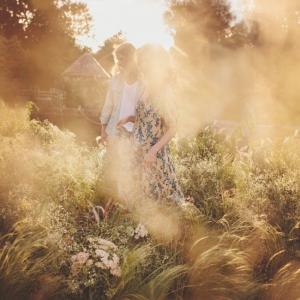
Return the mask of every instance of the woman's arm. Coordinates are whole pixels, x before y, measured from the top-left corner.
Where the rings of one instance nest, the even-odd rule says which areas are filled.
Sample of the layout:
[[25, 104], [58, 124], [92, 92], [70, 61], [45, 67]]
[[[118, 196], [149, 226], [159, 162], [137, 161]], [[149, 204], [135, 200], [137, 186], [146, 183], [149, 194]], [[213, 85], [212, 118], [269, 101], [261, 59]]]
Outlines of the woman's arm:
[[166, 145], [170, 142], [170, 140], [174, 137], [176, 132], [175, 127], [169, 127], [165, 133], [159, 140], [156, 144], [152, 146], [151, 150], [157, 153], [158, 152]]
[[151, 147], [149, 151], [146, 155], [144, 159], [145, 164], [150, 164], [156, 161], [157, 157], [157, 154], [163, 147], [167, 145], [174, 136], [176, 132], [175, 127], [173, 126], [171, 127], [169, 127], [165, 133], [159, 140], [156, 144]]

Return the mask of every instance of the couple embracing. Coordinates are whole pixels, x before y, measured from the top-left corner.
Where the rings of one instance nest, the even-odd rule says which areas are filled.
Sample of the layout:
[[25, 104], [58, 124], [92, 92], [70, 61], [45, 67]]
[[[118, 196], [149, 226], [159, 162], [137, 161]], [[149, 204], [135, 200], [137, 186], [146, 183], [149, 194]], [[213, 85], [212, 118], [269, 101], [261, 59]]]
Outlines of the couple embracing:
[[[115, 51], [117, 74], [111, 80], [100, 118], [102, 126], [101, 133], [101, 142], [107, 146], [107, 153], [110, 157], [110, 168], [114, 169], [115, 182], [119, 181], [116, 185], [120, 198], [125, 197], [124, 186], [130, 184], [126, 181], [120, 181], [116, 177], [131, 177], [131, 172], [137, 174], [132, 185], [138, 186], [144, 198], [150, 198], [156, 201], [169, 202], [179, 205], [185, 204], [185, 199], [177, 180], [173, 162], [169, 152], [169, 143], [175, 134], [176, 120], [176, 114], [173, 108], [171, 83], [172, 69], [169, 54], [162, 47], [154, 45], [146, 45], [137, 50], [131, 43], [122, 43]], [[133, 150], [129, 169], [124, 168], [124, 162], [127, 156], [124, 145], [128, 145]]]

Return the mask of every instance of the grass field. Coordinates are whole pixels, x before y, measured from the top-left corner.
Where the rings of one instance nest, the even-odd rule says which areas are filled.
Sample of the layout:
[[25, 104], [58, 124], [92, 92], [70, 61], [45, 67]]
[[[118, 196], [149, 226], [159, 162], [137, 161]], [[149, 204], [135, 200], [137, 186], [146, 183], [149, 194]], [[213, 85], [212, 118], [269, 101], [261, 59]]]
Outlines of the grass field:
[[172, 152], [176, 164], [178, 176], [186, 196], [193, 201], [199, 212], [187, 208], [183, 210], [152, 204], [142, 211], [128, 211], [117, 203], [108, 216], [104, 212], [104, 208], [109, 200], [103, 175], [104, 149], [77, 143], [74, 134], [61, 130], [50, 123], [30, 120], [30, 109], [10, 108], [1, 103], [0, 112], [0, 293], [2, 300], [27, 299], [134, 299], [237, 300], [241, 299], [288, 300], [300, 299], [300, 154], [299, 149], [300, 143], [297, 133], [279, 140], [263, 139], [248, 139], [247, 144], [239, 129], [228, 136], [207, 126], [195, 138], [173, 141]]

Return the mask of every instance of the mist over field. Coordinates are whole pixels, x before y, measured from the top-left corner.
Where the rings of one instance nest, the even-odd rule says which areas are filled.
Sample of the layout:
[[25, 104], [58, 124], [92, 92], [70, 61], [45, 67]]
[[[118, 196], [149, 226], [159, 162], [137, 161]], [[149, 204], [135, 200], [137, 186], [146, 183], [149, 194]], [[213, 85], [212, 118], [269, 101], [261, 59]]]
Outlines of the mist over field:
[[[146, 1], [126, 6], [122, 0], [99, 4], [89, 2], [20, 0], [0, 2], [0, 298], [6, 300], [68, 299], [155, 300], [181, 299], [192, 300], [297, 300], [300, 296], [300, 217], [299, 88], [300, 5], [294, 0], [279, 2], [274, 0], [246, 1], [168, 1], [158, 5]], [[114, 68], [113, 49], [131, 37], [135, 43], [159, 42], [167, 47], [172, 63], [172, 96], [167, 105], [158, 103], [170, 109], [176, 120], [177, 134], [169, 145], [178, 180], [187, 201], [180, 207], [145, 197], [138, 183], [136, 170], [130, 162], [136, 160], [131, 144], [125, 140], [110, 154], [104, 145], [95, 143], [100, 131], [99, 116]], [[92, 31], [104, 36], [112, 35], [105, 40], [99, 40], [98, 48], [89, 49], [81, 39]], [[101, 7], [107, 15], [104, 21], [93, 19]], [[158, 57], [152, 57], [158, 73], [164, 62]], [[123, 13], [124, 24], [115, 24], [115, 16]], [[130, 13], [136, 16], [144, 16], [137, 25]], [[111, 28], [122, 25], [123, 30], [110, 33]], [[148, 36], [144, 28], [153, 29]]]

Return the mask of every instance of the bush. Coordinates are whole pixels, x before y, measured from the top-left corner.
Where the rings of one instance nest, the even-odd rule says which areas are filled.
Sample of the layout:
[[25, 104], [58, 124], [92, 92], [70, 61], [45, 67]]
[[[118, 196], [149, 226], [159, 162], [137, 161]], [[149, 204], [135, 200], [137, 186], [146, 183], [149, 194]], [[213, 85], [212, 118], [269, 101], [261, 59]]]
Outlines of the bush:
[[234, 145], [227, 141], [225, 136], [219, 134], [211, 128], [207, 126], [199, 135], [193, 139], [184, 140], [177, 143], [174, 148], [174, 154], [176, 161], [176, 167], [180, 181], [182, 187], [186, 196], [192, 198], [195, 204], [205, 216], [212, 220], [217, 220], [223, 217], [226, 210], [223, 199], [226, 192], [230, 192], [235, 186], [234, 170], [232, 164], [235, 153], [235, 149]]

